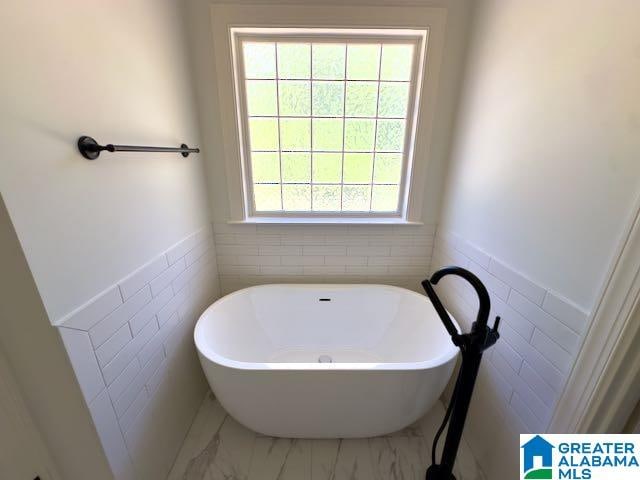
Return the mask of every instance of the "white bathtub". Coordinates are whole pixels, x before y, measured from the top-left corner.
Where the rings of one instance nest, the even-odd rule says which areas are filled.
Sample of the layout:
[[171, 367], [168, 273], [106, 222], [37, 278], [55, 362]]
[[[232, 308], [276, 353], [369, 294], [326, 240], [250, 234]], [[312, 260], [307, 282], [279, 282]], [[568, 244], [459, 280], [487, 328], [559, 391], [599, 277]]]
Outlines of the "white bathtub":
[[[195, 328], [194, 337], [202, 366], [211, 387], [223, 407], [238, 421], [256, 432], [276, 437], [323, 438], [368, 437], [385, 434], [404, 428], [428, 411], [443, 391], [453, 371], [457, 352], [429, 300], [424, 296], [401, 288], [379, 285], [264, 285], [237, 291], [217, 301], [202, 314]], [[321, 356], [329, 356], [333, 363], [318, 363]]]

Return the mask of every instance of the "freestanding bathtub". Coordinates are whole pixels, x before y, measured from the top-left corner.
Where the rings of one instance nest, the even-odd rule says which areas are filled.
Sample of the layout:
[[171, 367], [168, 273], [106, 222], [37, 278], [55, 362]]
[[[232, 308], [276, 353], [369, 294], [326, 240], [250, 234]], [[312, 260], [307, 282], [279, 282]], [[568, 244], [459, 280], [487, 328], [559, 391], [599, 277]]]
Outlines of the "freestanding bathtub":
[[401, 429], [420, 418], [438, 399], [452, 374], [457, 352], [427, 297], [405, 289], [380, 285], [324, 285], [263, 285], [237, 291], [217, 301], [202, 314], [195, 327], [194, 338], [202, 366], [211, 387], [223, 407], [238, 421], [250, 429], [269, 436], [303, 438], [340, 438], [377, 436]]

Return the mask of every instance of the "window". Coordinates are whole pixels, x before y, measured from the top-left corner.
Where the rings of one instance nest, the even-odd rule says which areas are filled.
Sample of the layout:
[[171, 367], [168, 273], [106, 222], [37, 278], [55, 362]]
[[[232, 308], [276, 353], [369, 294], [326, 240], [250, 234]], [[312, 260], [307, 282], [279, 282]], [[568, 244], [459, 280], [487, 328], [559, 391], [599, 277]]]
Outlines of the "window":
[[241, 2], [214, 2], [210, 9], [215, 68], [204, 65], [199, 72], [213, 88], [202, 90], [202, 103], [212, 120], [205, 141], [214, 157], [216, 207], [233, 223], [265, 223], [414, 224], [423, 222], [423, 212], [431, 219], [431, 190], [438, 187], [441, 169], [447, 142], [445, 125], [441, 125], [439, 139], [434, 138], [438, 118], [448, 119], [453, 97], [439, 98], [437, 84], [453, 80], [439, 75], [444, 56], [447, 9], [442, 7], [408, 6], [358, 6], [333, 3], [248, 5]]
[[407, 191], [412, 169], [417, 111], [421, 87], [421, 67], [426, 45], [426, 31], [404, 30], [341, 30], [262, 28], [258, 29], [232, 28], [234, 54], [233, 59], [243, 183], [248, 216], [341, 217], [403, 218], [407, 205]]

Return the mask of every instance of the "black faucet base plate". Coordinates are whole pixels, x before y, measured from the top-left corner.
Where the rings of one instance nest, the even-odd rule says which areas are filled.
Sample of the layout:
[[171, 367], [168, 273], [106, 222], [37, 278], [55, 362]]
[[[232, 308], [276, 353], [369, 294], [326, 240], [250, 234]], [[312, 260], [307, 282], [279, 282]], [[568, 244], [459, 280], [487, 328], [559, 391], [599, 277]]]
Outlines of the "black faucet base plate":
[[425, 480], [456, 480], [456, 478], [452, 473], [447, 477], [444, 476], [445, 474], [440, 467], [440, 465], [431, 465], [427, 470]]

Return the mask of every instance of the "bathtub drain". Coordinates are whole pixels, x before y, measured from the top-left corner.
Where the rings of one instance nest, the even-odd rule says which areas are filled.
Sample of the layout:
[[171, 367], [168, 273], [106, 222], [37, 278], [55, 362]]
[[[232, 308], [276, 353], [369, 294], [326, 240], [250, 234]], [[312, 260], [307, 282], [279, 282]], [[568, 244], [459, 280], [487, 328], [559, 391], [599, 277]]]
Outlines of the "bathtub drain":
[[320, 357], [319, 355], [318, 362], [321, 363], [332, 363], [332, 361], [333, 361], [331, 357], [327, 355], [321, 355]]

